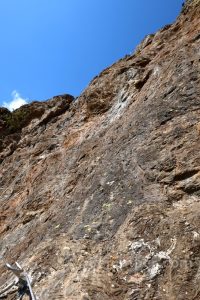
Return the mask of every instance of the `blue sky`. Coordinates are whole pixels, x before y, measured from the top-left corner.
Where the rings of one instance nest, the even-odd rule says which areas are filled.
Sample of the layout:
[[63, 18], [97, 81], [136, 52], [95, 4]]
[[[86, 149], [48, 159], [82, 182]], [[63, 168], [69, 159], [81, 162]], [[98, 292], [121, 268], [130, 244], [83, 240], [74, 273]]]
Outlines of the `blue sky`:
[[149, 33], [153, 33], [166, 24], [173, 22], [179, 14], [183, 0], [65, 0], [0, 0], [0, 36], [1, 40], [0, 47], [0, 105], [8, 105], [11, 100], [22, 104], [26, 101], [37, 100], [45, 100], [59, 94], [68, 93], [77, 96], [99, 72], [123, 56], [132, 53], [137, 44]]

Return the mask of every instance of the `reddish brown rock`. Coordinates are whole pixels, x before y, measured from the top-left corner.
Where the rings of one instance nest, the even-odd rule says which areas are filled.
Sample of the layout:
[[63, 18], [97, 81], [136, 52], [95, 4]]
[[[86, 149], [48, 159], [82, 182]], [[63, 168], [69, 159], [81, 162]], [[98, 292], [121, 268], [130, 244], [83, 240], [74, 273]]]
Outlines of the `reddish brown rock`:
[[[16, 131], [9, 131], [5, 120], [2, 116], [10, 112], [1, 110], [1, 164], [0, 191], [1, 195], [0, 218], [0, 255], [7, 261], [11, 263], [17, 260], [26, 268], [33, 280], [33, 289], [39, 299], [102, 300], [131, 300], [135, 299], [184, 300], [200, 299], [199, 282], [200, 228], [200, 74], [199, 1], [188, 0], [176, 22], [145, 38], [134, 54], [124, 58], [102, 72], [75, 101], [69, 96], [40, 103], [34, 103], [27, 107], [30, 116]], [[2, 286], [11, 280], [11, 274], [5, 270], [2, 259], [0, 267], [1, 274], [0, 285]], [[14, 291], [5, 299], [16, 299]]]

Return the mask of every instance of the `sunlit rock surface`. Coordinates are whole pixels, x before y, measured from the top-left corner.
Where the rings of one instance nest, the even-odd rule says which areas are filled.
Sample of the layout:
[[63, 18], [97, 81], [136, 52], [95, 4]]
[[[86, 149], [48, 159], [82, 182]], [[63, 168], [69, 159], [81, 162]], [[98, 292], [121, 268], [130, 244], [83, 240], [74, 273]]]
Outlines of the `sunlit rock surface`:
[[[175, 23], [166, 26], [155, 34], [148, 35], [137, 48], [134, 54], [123, 58], [97, 76], [77, 99], [69, 95], [58, 96], [46, 102], [34, 102], [12, 113], [4, 109], [0, 109], [0, 238], [0, 270], [1, 274], [0, 286], [4, 288], [12, 279], [12, 275], [4, 267], [4, 261], [11, 263], [18, 261], [27, 271], [32, 279], [33, 289], [38, 299], [99, 300], [129, 300], [144, 299], [171, 300], [200, 299], [200, 104], [200, 16], [199, 1], [187, 1]], [[6, 294], [5, 299], [18, 299], [15, 291]]]

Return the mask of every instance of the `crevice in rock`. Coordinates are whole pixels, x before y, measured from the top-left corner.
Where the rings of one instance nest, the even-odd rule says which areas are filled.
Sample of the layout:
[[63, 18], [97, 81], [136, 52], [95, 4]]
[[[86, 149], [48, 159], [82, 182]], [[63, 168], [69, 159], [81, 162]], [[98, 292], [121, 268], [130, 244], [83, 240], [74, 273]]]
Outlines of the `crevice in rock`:
[[176, 90], [176, 89], [175, 85], [174, 87], [171, 87], [168, 91], [164, 93], [163, 98], [165, 98], [169, 95], [174, 91]]
[[189, 178], [194, 176], [195, 175], [200, 171], [198, 170], [186, 170], [186, 171], [179, 173], [174, 176], [174, 181], [180, 181], [185, 180]]
[[151, 73], [152, 75], [152, 70], [150, 70], [146, 75], [146, 76], [141, 79], [135, 81], [135, 85], [136, 89], [141, 90], [150, 77]]
[[192, 185], [191, 185], [179, 188], [189, 195], [193, 195], [194, 194], [198, 196], [200, 196], [200, 185], [194, 185], [196, 184]]

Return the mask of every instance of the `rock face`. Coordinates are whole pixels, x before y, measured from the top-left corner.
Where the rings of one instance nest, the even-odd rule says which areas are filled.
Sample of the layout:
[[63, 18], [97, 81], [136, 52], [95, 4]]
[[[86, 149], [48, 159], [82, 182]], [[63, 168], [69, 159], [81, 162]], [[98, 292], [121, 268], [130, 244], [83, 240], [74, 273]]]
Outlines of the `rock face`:
[[[1, 274], [0, 283], [2, 287], [9, 283], [12, 275], [4, 268], [4, 261], [11, 263], [18, 261], [28, 272], [32, 278], [33, 289], [39, 299], [98, 300], [129, 300], [144, 299], [171, 300], [200, 299], [200, 106], [200, 1], [193, 0], [186, 3], [181, 14], [173, 25], [166, 26], [154, 35], [147, 36], [133, 55], [127, 56], [105, 70], [91, 82], [87, 89], [74, 102], [72, 96], [67, 95], [56, 97], [46, 102], [35, 102], [12, 113], [4, 109], [0, 109], [1, 158], [0, 197], [0, 236]], [[7, 294], [4, 299], [18, 299], [15, 291]], [[20, 123], [14, 122], [19, 114]], [[26, 111], [22, 118], [20, 112]]]

